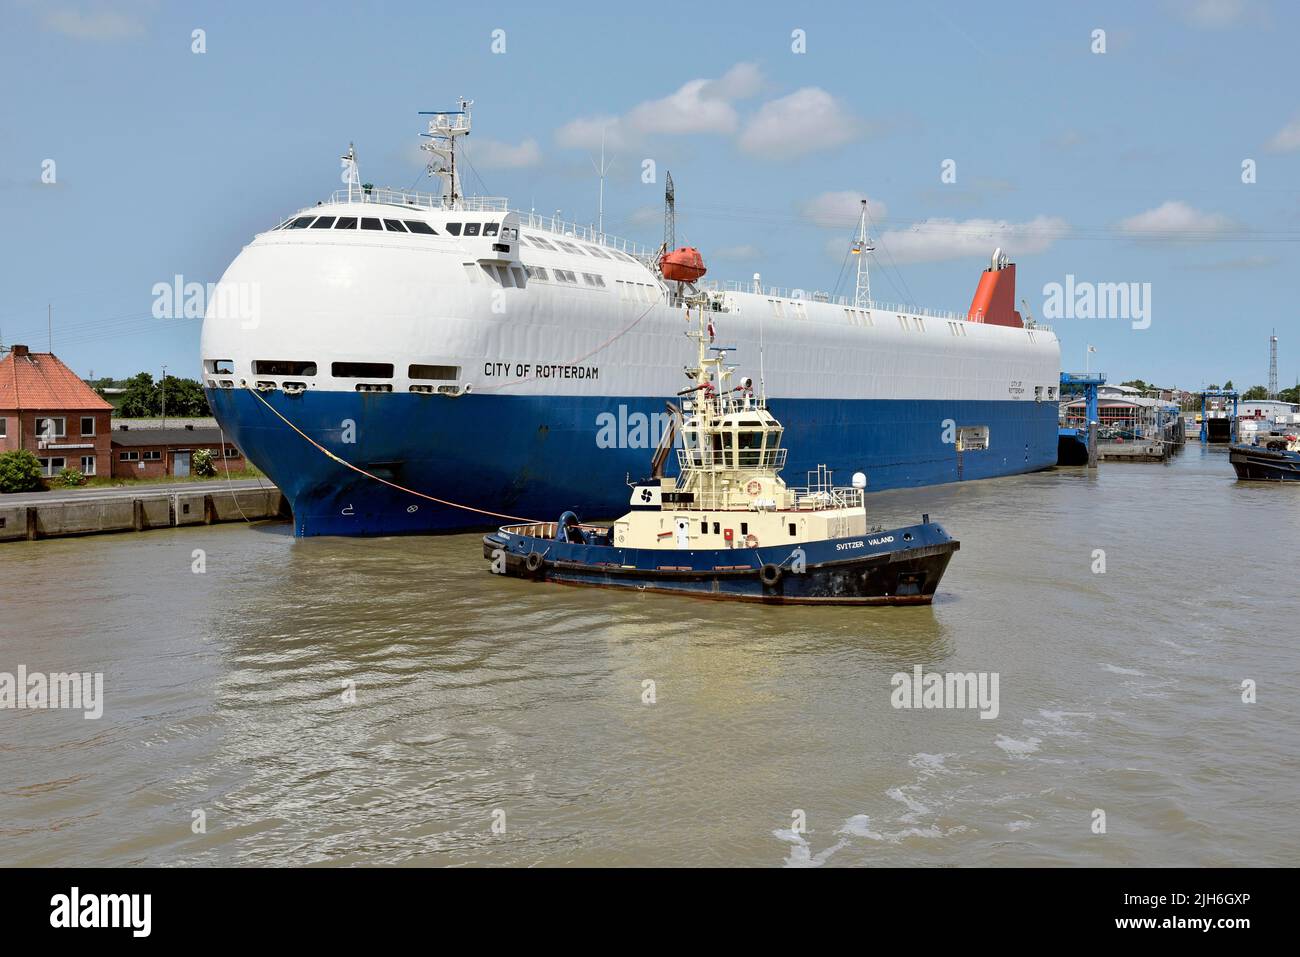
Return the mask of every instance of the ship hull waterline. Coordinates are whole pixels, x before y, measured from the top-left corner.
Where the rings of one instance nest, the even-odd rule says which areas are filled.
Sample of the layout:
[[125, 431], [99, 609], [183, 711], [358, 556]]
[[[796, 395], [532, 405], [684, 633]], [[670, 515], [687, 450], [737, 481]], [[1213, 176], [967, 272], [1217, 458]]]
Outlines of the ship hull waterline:
[[[653, 448], [645, 441], [627, 441], [628, 447], [602, 447], [598, 418], [615, 410], [629, 417], [661, 413], [662, 397], [435, 395], [314, 391], [298, 394], [214, 388], [206, 391], [216, 419], [232, 442], [279, 487], [292, 510], [296, 535], [388, 535], [462, 531], [500, 524], [497, 518], [535, 520], [569, 508], [592, 519], [615, 517], [626, 506], [626, 481], [645, 475]], [[822, 464], [847, 473], [866, 472], [870, 491], [1000, 477], [1051, 468], [1057, 463], [1055, 404], [1024, 401], [774, 399], [770, 401], [787, 427], [787, 443], [796, 453], [785, 472], [796, 477]], [[961, 450], [950, 440], [952, 423], [988, 425], [990, 438], [987, 449]], [[297, 432], [295, 428], [335, 455], [383, 482], [337, 463]], [[412, 491], [469, 508], [444, 505], [413, 495]]]

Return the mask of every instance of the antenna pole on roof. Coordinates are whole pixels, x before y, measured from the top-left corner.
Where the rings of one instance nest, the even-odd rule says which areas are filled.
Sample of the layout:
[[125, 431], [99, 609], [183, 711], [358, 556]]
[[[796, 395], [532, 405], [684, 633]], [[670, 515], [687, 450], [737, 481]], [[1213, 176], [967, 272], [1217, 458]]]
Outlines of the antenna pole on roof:
[[47, 325], [48, 347], [48, 351], [52, 353], [53, 352], [52, 343], [52, 304], [47, 304]]

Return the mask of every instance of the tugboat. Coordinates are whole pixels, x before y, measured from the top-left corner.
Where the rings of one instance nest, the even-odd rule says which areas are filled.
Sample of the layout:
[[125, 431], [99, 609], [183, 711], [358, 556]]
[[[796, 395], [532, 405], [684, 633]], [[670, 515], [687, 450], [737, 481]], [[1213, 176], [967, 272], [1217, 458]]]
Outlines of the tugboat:
[[1230, 446], [1229, 459], [1240, 481], [1300, 481], [1300, 435], [1292, 434], [1268, 433], [1256, 437], [1255, 444], [1240, 443]]
[[[710, 598], [779, 603], [875, 605], [930, 604], [958, 542], [925, 514], [919, 524], [885, 530], [868, 528], [864, 499], [866, 476], [856, 472], [851, 487], [837, 487], [824, 465], [809, 474], [807, 487], [788, 487], [779, 476], [788, 452], [781, 445], [783, 430], [748, 377], [732, 383], [735, 368], [726, 364], [728, 349], [713, 345], [714, 331], [704, 299], [694, 301], [694, 326], [686, 334], [697, 341], [697, 363], [684, 371], [694, 385], [678, 393], [680, 408], [669, 403], [670, 420], [652, 460], [652, 477], [631, 484], [630, 510], [609, 527], [583, 524], [568, 510], [555, 522], [509, 525], [483, 538], [483, 553], [495, 573], [539, 581], [626, 588]], [[683, 447], [676, 450], [680, 473], [674, 478], [662, 474], [679, 430]], [[687, 301], [686, 320], [692, 322], [692, 303]]]

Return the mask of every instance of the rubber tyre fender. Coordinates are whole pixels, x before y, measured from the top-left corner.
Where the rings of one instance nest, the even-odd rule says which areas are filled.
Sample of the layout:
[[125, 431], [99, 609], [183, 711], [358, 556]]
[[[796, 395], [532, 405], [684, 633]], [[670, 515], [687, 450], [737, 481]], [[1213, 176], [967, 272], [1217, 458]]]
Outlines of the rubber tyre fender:
[[534, 551], [528, 554], [524, 561], [524, 568], [531, 574], [536, 574], [541, 568], [544, 561], [542, 553]]
[[767, 563], [762, 566], [759, 572], [759, 579], [764, 586], [771, 587], [777, 586], [780, 582], [784, 574], [782, 569], [778, 565]]

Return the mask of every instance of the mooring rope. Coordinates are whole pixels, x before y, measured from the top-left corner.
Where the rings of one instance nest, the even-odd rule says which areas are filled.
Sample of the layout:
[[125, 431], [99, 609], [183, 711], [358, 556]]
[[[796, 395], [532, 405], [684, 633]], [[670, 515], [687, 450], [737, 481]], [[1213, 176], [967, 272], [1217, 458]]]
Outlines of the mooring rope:
[[543, 524], [540, 520], [499, 513], [443, 499], [411, 489], [373, 474], [343, 459], [315, 440], [278, 411], [255, 390], [245, 385], [244, 387], [268, 409], [295, 432], [330, 459], [349, 469], [375, 481], [411, 495], [446, 506], [492, 517], [533, 524]]

